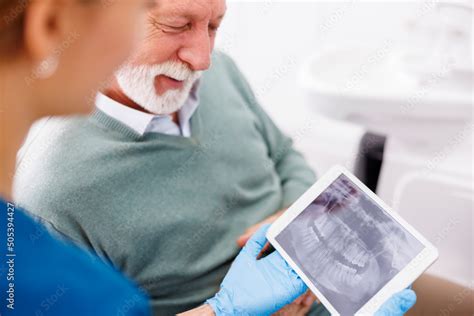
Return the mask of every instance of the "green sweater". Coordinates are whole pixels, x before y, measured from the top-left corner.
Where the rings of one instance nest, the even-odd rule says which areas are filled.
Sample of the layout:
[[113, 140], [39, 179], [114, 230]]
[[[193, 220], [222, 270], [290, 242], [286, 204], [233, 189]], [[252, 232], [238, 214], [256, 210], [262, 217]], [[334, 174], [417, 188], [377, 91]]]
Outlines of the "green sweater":
[[35, 214], [56, 230], [92, 250], [136, 281], [149, 294], [155, 315], [170, 315], [196, 306], [215, 294], [230, 264], [238, 252], [236, 238], [249, 227], [294, 202], [315, 180], [315, 176], [300, 154], [292, 148], [291, 141], [274, 124], [258, 104], [248, 84], [231, 59], [222, 53], [214, 53], [212, 68], [203, 75], [200, 91], [200, 105], [191, 120], [192, 137], [188, 138], [155, 133], [139, 135], [125, 125], [98, 111], [88, 117], [54, 118], [48, 122], [48, 126], [36, 136], [18, 167], [15, 188], [17, 202]]

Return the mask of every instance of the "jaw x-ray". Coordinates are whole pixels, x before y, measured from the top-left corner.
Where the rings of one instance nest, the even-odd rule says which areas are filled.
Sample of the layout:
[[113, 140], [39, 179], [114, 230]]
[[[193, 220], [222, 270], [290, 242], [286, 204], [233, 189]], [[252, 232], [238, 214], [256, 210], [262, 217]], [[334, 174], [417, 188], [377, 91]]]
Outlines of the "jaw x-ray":
[[282, 231], [276, 238], [278, 242], [299, 267], [341, 315], [353, 315], [391, 279], [400, 271], [419, 253], [423, 250], [424, 246], [395, 221], [368, 196], [345, 176], [341, 175]]

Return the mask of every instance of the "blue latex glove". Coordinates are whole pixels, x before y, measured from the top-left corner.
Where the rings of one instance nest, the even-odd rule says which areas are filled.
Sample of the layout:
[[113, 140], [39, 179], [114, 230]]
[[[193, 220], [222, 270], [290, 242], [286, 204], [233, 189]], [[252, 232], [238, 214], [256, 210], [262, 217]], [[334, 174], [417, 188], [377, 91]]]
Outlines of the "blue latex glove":
[[406, 289], [391, 297], [387, 302], [386, 301], [374, 316], [402, 316], [415, 304], [416, 300], [416, 295], [414, 291], [410, 289]]
[[258, 260], [256, 259], [266, 242], [265, 234], [268, 229], [269, 225], [265, 225], [254, 234], [236, 258], [221, 285], [220, 290], [213, 298], [209, 299], [206, 303], [212, 307], [217, 316], [224, 315], [269, 315], [280, 309], [284, 306], [292, 302], [306, 291], [307, 287], [299, 277], [286, 262], [276, 251], [262, 259]]

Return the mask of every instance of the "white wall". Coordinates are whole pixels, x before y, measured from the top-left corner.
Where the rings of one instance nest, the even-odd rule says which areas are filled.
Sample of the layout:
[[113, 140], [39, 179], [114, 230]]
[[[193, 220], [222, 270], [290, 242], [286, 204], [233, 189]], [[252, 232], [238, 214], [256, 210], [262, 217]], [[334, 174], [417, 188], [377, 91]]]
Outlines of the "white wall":
[[[219, 33], [216, 46], [231, 55], [236, 61], [252, 85], [262, 105], [281, 128], [296, 139], [297, 146], [304, 152], [312, 165], [321, 172], [333, 163], [342, 163], [352, 156], [360, 131], [339, 123], [334, 123], [348, 135], [342, 139], [333, 141], [340, 145], [339, 150], [334, 144], [327, 144], [327, 150], [322, 144], [324, 138], [318, 136], [332, 126], [328, 121], [317, 116], [316, 112], [306, 105], [304, 91], [300, 86], [298, 77], [302, 64], [310, 55], [330, 47], [357, 43], [375, 47], [390, 38], [395, 44], [406, 40], [407, 21], [425, 14], [432, 8], [433, 4], [416, 1], [395, 2], [379, 1], [311, 1], [307, 2], [291, 1], [282, 2], [270, 1], [228, 2], [228, 11]], [[319, 125], [322, 129], [315, 129], [301, 135], [302, 124], [311, 119], [321, 120]], [[315, 150], [311, 144], [320, 143], [319, 150]], [[326, 152], [327, 157], [321, 158], [320, 151]]]

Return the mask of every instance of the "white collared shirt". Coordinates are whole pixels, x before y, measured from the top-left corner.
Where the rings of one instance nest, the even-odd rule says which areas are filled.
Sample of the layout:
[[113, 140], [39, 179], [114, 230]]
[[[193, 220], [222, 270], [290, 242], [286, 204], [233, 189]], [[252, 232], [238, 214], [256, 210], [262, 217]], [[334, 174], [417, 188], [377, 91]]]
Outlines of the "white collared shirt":
[[129, 107], [118, 102], [99, 92], [96, 98], [96, 107], [107, 115], [121, 122], [134, 130], [141, 135], [148, 133], [160, 133], [177, 136], [191, 137], [191, 118], [198, 106], [199, 102], [198, 93], [199, 79], [194, 85], [185, 103], [178, 112], [179, 125], [173, 122], [171, 115], [158, 115], [146, 113]]

